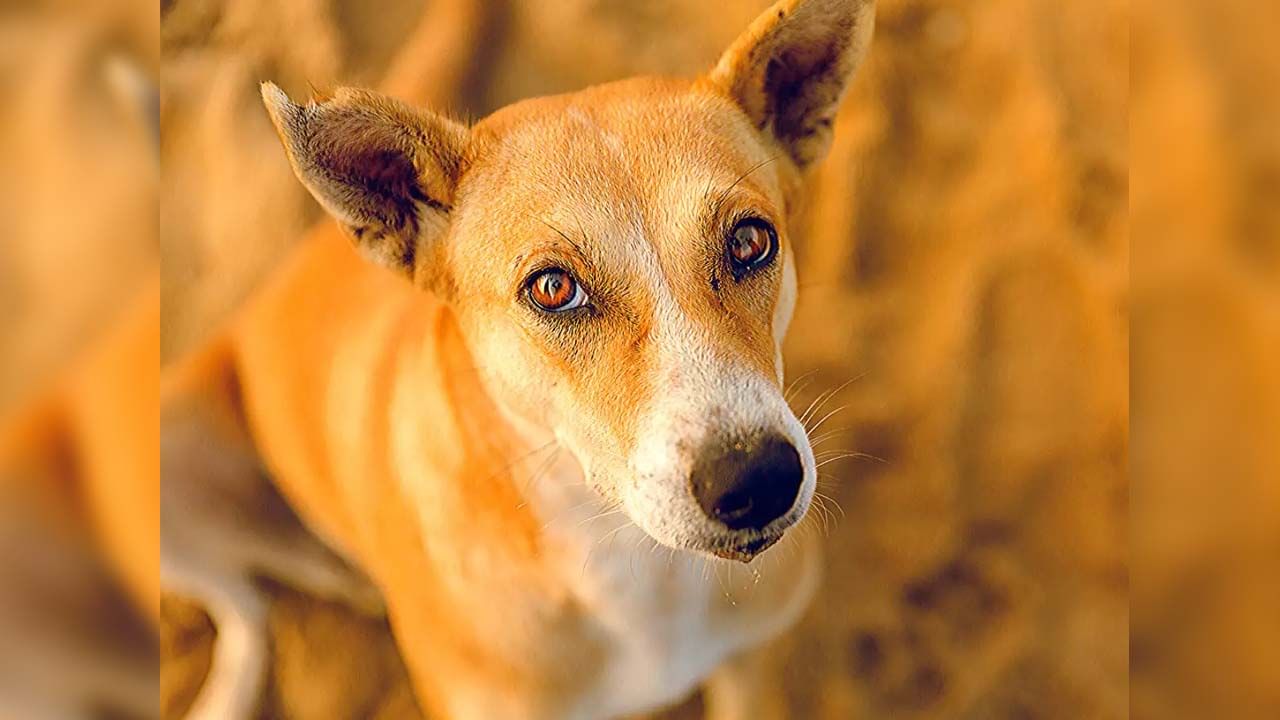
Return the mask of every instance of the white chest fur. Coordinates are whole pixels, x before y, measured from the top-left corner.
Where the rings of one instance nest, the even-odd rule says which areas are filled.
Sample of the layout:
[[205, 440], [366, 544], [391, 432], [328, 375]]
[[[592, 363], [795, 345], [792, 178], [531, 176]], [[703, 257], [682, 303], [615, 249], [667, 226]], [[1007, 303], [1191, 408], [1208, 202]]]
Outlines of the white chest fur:
[[568, 714], [585, 720], [633, 714], [663, 707], [691, 693], [726, 657], [772, 638], [797, 621], [813, 594], [819, 578], [819, 563], [812, 538], [789, 537], [747, 565], [659, 546], [620, 511], [611, 511], [579, 481], [571, 460], [539, 481], [534, 491], [545, 524], [545, 540], [562, 551], [561, 578], [612, 640], [604, 653], [606, 665], [597, 684]]

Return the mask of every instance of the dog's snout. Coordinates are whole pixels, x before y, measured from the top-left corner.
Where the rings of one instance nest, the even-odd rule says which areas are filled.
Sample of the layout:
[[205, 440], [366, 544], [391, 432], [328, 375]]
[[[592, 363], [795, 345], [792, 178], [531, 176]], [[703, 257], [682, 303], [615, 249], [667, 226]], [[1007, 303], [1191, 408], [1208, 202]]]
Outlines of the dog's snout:
[[698, 459], [691, 478], [693, 492], [704, 513], [733, 530], [762, 529], [792, 508], [799, 493], [804, 473], [799, 453], [792, 443], [779, 435], [768, 435], [750, 446], [707, 447]]

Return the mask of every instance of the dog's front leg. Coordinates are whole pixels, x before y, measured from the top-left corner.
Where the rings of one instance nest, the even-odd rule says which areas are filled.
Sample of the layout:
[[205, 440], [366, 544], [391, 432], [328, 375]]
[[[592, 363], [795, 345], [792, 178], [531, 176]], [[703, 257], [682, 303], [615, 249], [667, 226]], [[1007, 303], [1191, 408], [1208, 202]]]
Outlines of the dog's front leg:
[[241, 581], [205, 576], [198, 572], [184, 577], [180, 572], [171, 572], [169, 578], [179, 590], [199, 599], [207, 610], [216, 629], [216, 637], [209, 671], [198, 696], [186, 716], [186, 720], [247, 720], [257, 716], [266, 677], [270, 655], [267, 636], [267, 599], [245, 578]]
[[783, 666], [780, 654], [782, 640], [774, 640], [741, 652], [727, 660], [712, 673], [704, 687], [707, 720], [782, 720], [789, 717], [781, 675]]

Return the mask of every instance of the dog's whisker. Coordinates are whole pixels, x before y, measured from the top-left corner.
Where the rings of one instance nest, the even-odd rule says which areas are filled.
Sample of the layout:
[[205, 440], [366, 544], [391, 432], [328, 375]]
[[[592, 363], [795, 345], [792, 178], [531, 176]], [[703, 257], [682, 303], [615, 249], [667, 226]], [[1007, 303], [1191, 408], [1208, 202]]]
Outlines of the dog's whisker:
[[883, 464], [889, 464], [885, 459], [867, 453], [857, 452], [848, 452], [827, 458], [817, 464], [814, 468], [819, 468], [831, 462], [846, 459], [864, 459], [874, 461]]
[[495, 476], [500, 473], [509, 470], [519, 463], [539, 453], [548, 449], [557, 443], [553, 440], [526, 452], [509, 461], [498, 469], [494, 474]]
[[[545, 531], [566, 515], [570, 515], [580, 509], [596, 503], [596, 499], [589, 499], [572, 507], [562, 511], [548, 521], [542, 526], [541, 530]], [[604, 510], [587, 518], [578, 521], [575, 526], [580, 527], [599, 519], [624, 512], [624, 509], [614, 503]]]
[[625, 513], [625, 508], [620, 507], [616, 507], [597, 514], [578, 522], [578, 526], [585, 525], [594, 521], [615, 515]]
[[818, 518], [822, 525], [824, 535], [826, 535], [828, 528], [828, 522], [827, 511], [823, 499], [815, 494], [811, 507], [816, 517]]
[[837, 387], [828, 390], [819, 395], [806, 411], [804, 415], [800, 418], [801, 424], [806, 427], [806, 432], [808, 432], [808, 423], [836, 394], [840, 392], [841, 388]]
[[617, 533], [626, 528], [627, 526], [626, 524], [622, 524], [607, 533], [596, 541], [596, 545], [602, 544], [605, 540], [610, 539]]
[[[865, 377], [868, 372], [864, 372], [847, 380], [838, 386], [823, 393], [806, 410], [800, 419], [802, 424], [807, 426], [806, 422], [828, 402], [839, 393], [853, 383]], [[812, 432], [814, 428], [808, 428], [807, 432]]]
[[826, 487], [833, 487], [842, 482], [841, 478], [825, 473], [818, 472], [818, 479], [826, 482]]
[[813, 432], [817, 430], [830, 418], [838, 413], [851, 407], [851, 405], [846, 404], [831, 411], [821, 418], [813, 427], [809, 429], [809, 432]]
[[802, 374], [793, 380], [784, 391], [784, 401], [789, 402], [792, 395], [797, 392], [803, 387], [807, 387], [808, 381], [817, 374], [817, 370], [815, 369]]
[[529, 495], [534, 486], [541, 478], [545, 474], [553, 467], [561, 449], [557, 446], [556, 450], [543, 461], [524, 485], [524, 492], [525, 496]]
[[802, 387], [816, 374], [817, 370], [811, 370], [794, 378], [784, 389], [784, 399], [792, 397], [790, 396]]
[[816, 517], [808, 522], [809, 532], [819, 539], [831, 537], [831, 531], [827, 526], [826, 521], [819, 521]]
[[777, 160], [779, 156], [772, 156], [754, 165], [741, 175], [732, 183], [722, 191], [719, 194], [713, 204], [717, 211], [722, 208], [730, 193], [736, 186], [753, 173], [764, 166]]
[[826, 501], [829, 501], [839, 511], [842, 518], [847, 517], [840, 503], [832, 496], [821, 493], [815, 493], [815, 497], [819, 497]]
[[819, 502], [824, 517], [823, 530], [825, 535], [829, 535], [831, 528], [835, 527], [838, 523], [835, 513], [830, 507], [831, 501], [828, 497], [815, 495], [815, 497]]
[[586, 570], [595, 551], [599, 547], [607, 540], [609, 540], [611, 549], [612, 538], [622, 530], [634, 524], [628, 517], [623, 523], [599, 538], [589, 548], [582, 567], [581, 574], [585, 575]]
[[799, 418], [802, 425], [810, 418], [812, 414], [832, 396], [840, 390], [840, 386], [835, 388], [829, 388], [819, 393], [809, 404]]
[[553, 231], [568, 243], [570, 247], [576, 250], [580, 253], [583, 251], [578, 242], [573, 239], [550, 222], [543, 218], [529, 215], [534, 219]]
[[[522, 454], [514, 459], [507, 462], [487, 476], [485, 482], [491, 481], [504, 473], [511, 471], [519, 464], [529, 459], [538, 454], [554, 447], [558, 447], [556, 441], [552, 440], [541, 446]], [[529, 485], [525, 483], [523, 497], [527, 498], [517, 505], [517, 509], [522, 509], [528, 505], [528, 495]], [[556, 454], [557, 451], [551, 454], [552, 459]]]
[[852, 428], [839, 428], [832, 429], [822, 433], [817, 436], [810, 439], [811, 447], [815, 448], [824, 443], [842, 434], [849, 432]]
[[837, 455], [847, 454], [845, 453], [857, 452], [851, 449], [831, 449], [814, 454], [815, 459], [819, 460]]
[[815, 397], [800, 415], [798, 419], [803, 426], [813, 410], [823, 399], [830, 390], [821, 392], [816, 398]]

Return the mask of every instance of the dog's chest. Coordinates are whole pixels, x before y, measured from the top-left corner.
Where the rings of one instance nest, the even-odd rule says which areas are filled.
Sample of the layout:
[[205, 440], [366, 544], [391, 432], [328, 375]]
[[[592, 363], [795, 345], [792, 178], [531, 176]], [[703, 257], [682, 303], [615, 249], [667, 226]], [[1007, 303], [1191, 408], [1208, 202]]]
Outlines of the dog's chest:
[[607, 527], [560, 537], [577, 551], [565, 553], [564, 578], [589, 615], [597, 637], [606, 637], [599, 681], [578, 700], [584, 717], [613, 717], [647, 711], [673, 703], [692, 692], [726, 657], [772, 634], [775, 618], [756, 601], [754, 570], [657, 547], [643, 532], [623, 519]]
[[581, 471], [572, 459], [554, 460], [538, 482], [531, 483], [530, 503], [541, 520], [547, 570], [573, 600], [572, 622], [557, 628], [573, 646], [590, 645], [591, 672], [576, 671], [557, 717], [591, 719], [621, 717], [661, 709], [689, 695], [728, 657], [772, 638], [799, 618], [817, 586], [819, 556], [809, 540], [789, 536], [748, 565], [659, 546], [621, 510], [609, 507], [583, 483]]

